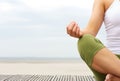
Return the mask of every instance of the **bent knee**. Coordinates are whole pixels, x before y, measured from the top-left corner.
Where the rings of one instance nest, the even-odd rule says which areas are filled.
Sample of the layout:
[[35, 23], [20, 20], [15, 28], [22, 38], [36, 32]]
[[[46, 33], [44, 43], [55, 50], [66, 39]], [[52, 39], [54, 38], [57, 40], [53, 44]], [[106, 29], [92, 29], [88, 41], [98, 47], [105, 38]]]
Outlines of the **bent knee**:
[[[94, 56], [97, 51], [104, 47], [104, 46], [101, 42], [100, 40], [89, 34], [86, 34], [82, 36], [78, 41], [78, 50], [80, 54], [83, 59], [83, 60], [88, 61], [90, 61], [89, 65], [90, 63], [91, 65], [91, 62]], [[89, 59], [91, 60], [88, 60]]]
[[79, 37], [78, 44], [79, 47], [83, 47], [86, 46], [84, 47], [94, 45], [93, 43], [96, 41], [94, 39], [96, 38], [94, 37], [93, 36], [89, 34], [86, 34], [84, 35], [80, 38]]
[[78, 49], [81, 50], [88, 50], [86, 51], [94, 49], [98, 46], [103, 45], [101, 41], [93, 36], [89, 34], [85, 34], [85, 35], [82, 36], [84, 37], [79, 38], [78, 43]]

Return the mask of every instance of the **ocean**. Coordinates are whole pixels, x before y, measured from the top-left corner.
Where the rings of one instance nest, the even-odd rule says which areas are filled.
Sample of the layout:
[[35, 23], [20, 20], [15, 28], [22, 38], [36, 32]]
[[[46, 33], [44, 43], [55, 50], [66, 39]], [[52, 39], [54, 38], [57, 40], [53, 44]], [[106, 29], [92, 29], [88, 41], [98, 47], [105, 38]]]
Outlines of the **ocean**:
[[0, 62], [25, 62], [36, 63], [40, 63], [38, 62], [43, 63], [44, 63], [48, 62], [46, 63], [51, 62], [51, 63], [58, 62], [65, 62], [63, 63], [67, 62], [65, 63], [72, 62], [80, 62], [80, 63], [84, 61], [80, 58], [48, 58], [34, 57], [1, 57], [0, 60]]

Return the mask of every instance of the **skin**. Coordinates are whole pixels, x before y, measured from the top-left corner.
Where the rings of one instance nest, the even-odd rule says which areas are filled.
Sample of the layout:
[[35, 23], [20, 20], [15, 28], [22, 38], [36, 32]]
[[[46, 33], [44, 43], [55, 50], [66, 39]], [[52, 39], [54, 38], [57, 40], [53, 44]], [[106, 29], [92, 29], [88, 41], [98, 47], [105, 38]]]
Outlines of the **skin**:
[[106, 77], [105, 81], [120, 81], [120, 78], [110, 74], [109, 73]]
[[[74, 21], [73, 21], [68, 25], [66, 29], [67, 29], [67, 33], [71, 36], [77, 38], [78, 38], [84, 35], [85, 34], [90, 34], [94, 36], [96, 36], [104, 20], [104, 16], [106, 11], [109, 7], [112, 4], [113, 0], [96, 0], [94, 1], [93, 10], [91, 16], [87, 25], [84, 29], [81, 30], [77, 23]], [[106, 48], [101, 49], [98, 53], [97, 51], [97, 53], [94, 57], [92, 65], [92, 68], [99, 72], [106, 74], [107, 74], [105, 81], [120, 81], [120, 61], [111, 51]], [[110, 66], [112, 67], [109, 67]]]

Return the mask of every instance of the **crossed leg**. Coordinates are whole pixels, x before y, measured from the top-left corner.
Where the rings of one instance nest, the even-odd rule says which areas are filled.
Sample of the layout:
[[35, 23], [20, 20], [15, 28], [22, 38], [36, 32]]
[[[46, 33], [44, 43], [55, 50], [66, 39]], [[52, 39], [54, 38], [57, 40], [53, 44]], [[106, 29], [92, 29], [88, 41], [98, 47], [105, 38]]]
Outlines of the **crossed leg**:
[[[105, 47], [104, 46], [99, 40], [90, 35], [84, 35], [83, 37], [79, 39], [78, 44], [78, 50], [82, 58], [90, 68], [92, 70], [96, 77], [96, 80], [100, 81], [104, 81], [105, 80], [105, 76], [108, 74], [110, 74], [114, 76], [114, 78], [118, 78], [116, 79], [120, 78], [120, 61], [118, 57]], [[112, 81], [116, 81], [118, 80], [114, 80]]]
[[119, 70], [120, 66], [120, 62], [119, 58], [106, 48], [104, 48], [102, 49], [96, 53], [96, 55], [94, 57], [92, 65], [92, 68], [101, 73], [107, 74], [111, 74], [116, 76], [119, 77], [120, 77], [120, 68]]

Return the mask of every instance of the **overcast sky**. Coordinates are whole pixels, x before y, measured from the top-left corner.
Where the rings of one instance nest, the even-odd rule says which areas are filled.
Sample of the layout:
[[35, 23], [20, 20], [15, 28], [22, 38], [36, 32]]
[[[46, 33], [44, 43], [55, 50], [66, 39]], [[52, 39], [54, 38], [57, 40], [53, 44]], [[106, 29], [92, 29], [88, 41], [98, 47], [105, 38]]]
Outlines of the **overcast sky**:
[[[0, 0], [0, 57], [38, 57], [43, 58], [41, 57], [52, 58], [79, 58], [79, 55], [77, 49], [77, 39], [71, 37], [66, 34], [66, 26], [73, 20], [77, 22], [81, 28], [85, 27], [89, 18], [90, 17], [93, 3], [93, 0]], [[105, 33], [103, 33], [104, 28], [103, 28], [101, 33], [97, 36], [104, 42], [105, 42]]]

